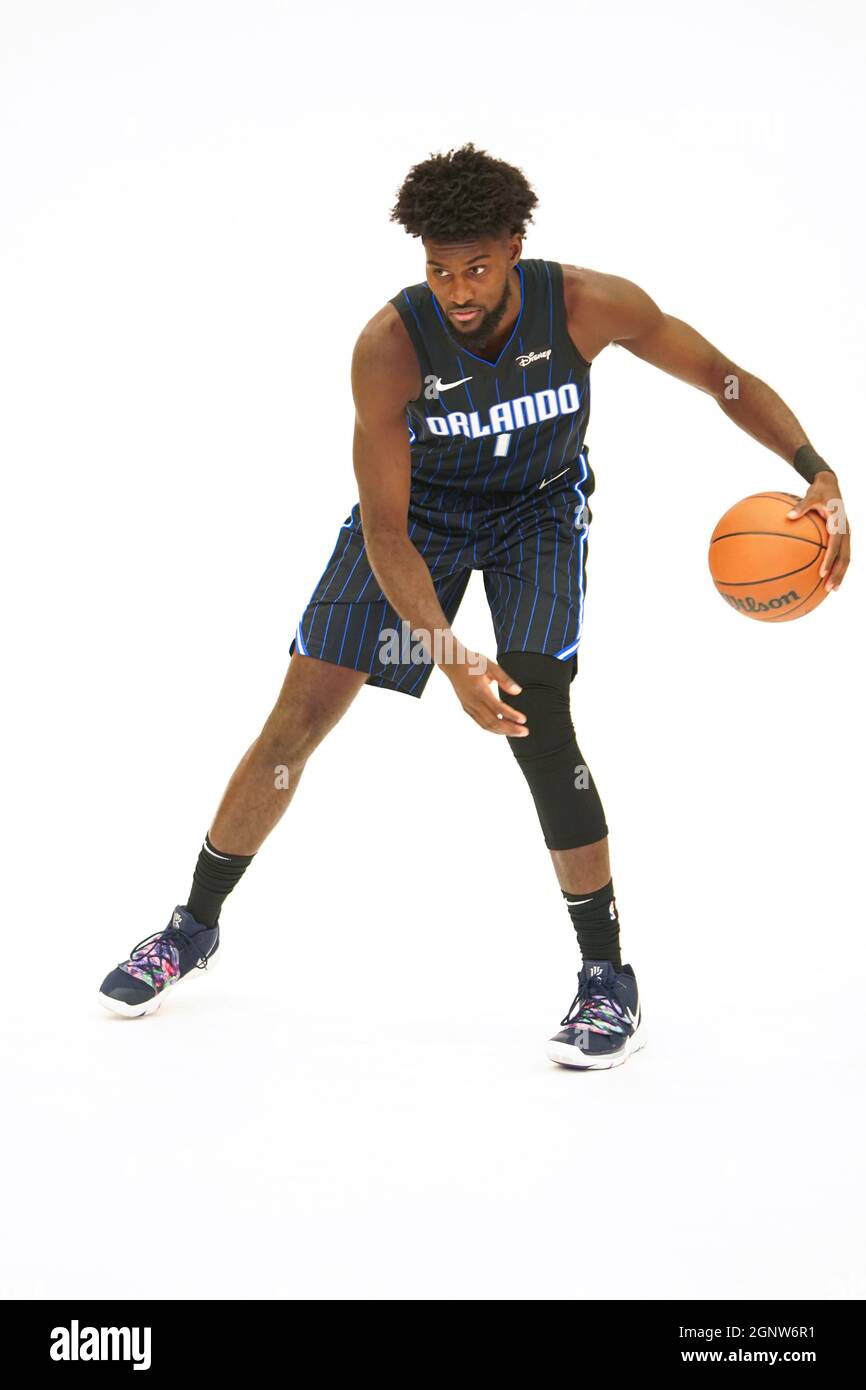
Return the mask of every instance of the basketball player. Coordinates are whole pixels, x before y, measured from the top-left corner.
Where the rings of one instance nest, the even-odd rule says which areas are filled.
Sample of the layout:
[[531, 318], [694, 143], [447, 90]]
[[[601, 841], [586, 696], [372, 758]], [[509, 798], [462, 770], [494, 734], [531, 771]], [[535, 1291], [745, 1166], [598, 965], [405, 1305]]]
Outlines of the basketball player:
[[[822, 511], [840, 492], [836, 476], [817, 455], [791, 411], [767, 385], [739, 367], [685, 323], [662, 312], [644, 291], [621, 277], [522, 255], [523, 238], [537, 200], [522, 171], [468, 145], [412, 167], [390, 216], [424, 244], [425, 281], [401, 290], [371, 318], [357, 340], [350, 371], [356, 411], [354, 459], [360, 499], [340, 526], [336, 546], [297, 625], [289, 668], [276, 703], [229, 782], [199, 855], [187, 904], [176, 907], [167, 929], [142, 941], [101, 986], [101, 1002], [119, 1014], [135, 1018], [154, 1011], [168, 988], [212, 958], [218, 947], [220, 908], [287, 807], [310, 756], [366, 684], [420, 698], [437, 664], [465, 711], [483, 730], [505, 737], [528, 785], [582, 957], [576, 997], [547, 1051], [553, 1061], [584, 1070], [623, 1063], [644, 1041], [638, 987], [632, 966], [622, 963], [606, 821], [599, 793], [577, 744], [569, 700], [584, 620], [593, 476], [586, 439], [592, 362], [612, 343], [709, 394], [732, 421], [792, 465], [810, 486], [797, 511]], [[472, 570], [482, 571], [496, 638], [496, 661], [464, 648], [451, 628]], [[849, 561], [848, 533], [833, 535], [822, 570], [828, 589], [840, 585]]]

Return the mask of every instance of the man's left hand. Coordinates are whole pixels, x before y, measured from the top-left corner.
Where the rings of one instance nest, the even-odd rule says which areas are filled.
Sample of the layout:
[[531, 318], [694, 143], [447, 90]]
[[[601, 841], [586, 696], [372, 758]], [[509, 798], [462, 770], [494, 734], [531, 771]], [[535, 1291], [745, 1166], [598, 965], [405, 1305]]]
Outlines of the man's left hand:
[[820, 578], [826, 576], [825, 588], [829, 591], [839, 587], [850, 563], [850, 532], [837, 478], [831, 471], [817, 473], [804, 497], [787, 514], [788, 518], [795, 519], [812, 510], [817, 511], [825, 520], [829, 537], [828, 548], [819, 571]]

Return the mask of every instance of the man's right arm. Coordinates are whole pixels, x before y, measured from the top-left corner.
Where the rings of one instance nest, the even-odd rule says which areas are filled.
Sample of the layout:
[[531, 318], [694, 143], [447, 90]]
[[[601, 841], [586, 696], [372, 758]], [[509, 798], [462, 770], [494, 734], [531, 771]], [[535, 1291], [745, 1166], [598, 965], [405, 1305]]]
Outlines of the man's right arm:
[[495, 681], [514, 694], [520, 689], [495, 662], [487, 660], [484, 675], [469, 675], [474, 656], [455, 637], [437, 596], [428, 566], [409, 538], [407, 525], [411, 478], [411, 462], [406, 411], [407, 402], [417, 397], [420, 386], [415, 352], [396, 311], [389, 306], [374, 317], [359, 336], [352, 358], [352, 387], [356, 413], [352, 459], [359, 489], [360, 512], [368, 560], [382, 591], [399, 616], [410, 624], [415, 639], [420, 639], [432, 660], [434, 634], [440, 632], [441, 651], [448, 655], [439, 664], [454, 686], [465, 710], [484, 727], [496, 732], [516, 733], [515, 723], [523, 724], [524, 715], [499, 701], [490, 682]]
[[437, 596], [428, 567], [409, 538], [407, 526], [411, 470], [405, 405], [417, 394], [417, 368], [399, 341], [399, 328], [382, 312], [363, 330], [356, 344], [352, 361], [352, 386], [356, 412], [353, 447], [353, 462], [359, 489], [361, 518], [369, 563], [388, 601], [425, 642], [425, 649], [432, 655], [425, 635], [450, 628]]

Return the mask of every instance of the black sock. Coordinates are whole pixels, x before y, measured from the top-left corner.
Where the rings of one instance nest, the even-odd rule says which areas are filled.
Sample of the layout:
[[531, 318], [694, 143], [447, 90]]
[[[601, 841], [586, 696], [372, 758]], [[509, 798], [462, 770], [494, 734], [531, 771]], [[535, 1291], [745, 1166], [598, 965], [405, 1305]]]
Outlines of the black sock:
[[618, 972], [622, 967], [619, 938], [619, 922], [611, 878], [607, 884], [591, 893], [569, 893], [563, 890], [563, 896], [568, 906], [569, 914], [576, 933], [581, 954], [584, 960], [608, 960]]
[[215, 849], [206, 835], [195, 869], [192, 886], [186, 907], [197, 921], [209, 927], [216, 926], [223, 902], [242, 876], [254, 856], [227, 855]]

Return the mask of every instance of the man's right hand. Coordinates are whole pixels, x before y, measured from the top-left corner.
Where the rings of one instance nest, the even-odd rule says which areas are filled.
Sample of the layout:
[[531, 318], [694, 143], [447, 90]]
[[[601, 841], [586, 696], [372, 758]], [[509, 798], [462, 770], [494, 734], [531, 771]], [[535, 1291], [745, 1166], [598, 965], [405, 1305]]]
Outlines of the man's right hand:
[[441, 668], [450, 681], [463, 708], [481, 727], [490, 732], [513, 737], [526, 737], [530, 732], [526, 724], [526, 716], [520, 711], [504, 703], [492, 688], [495, 681], [502, 690], [518, 695], [522, 689], [496, 662], [459, 644], [452, 660], [441, 663]]

